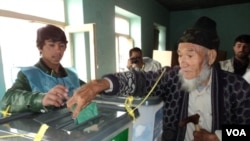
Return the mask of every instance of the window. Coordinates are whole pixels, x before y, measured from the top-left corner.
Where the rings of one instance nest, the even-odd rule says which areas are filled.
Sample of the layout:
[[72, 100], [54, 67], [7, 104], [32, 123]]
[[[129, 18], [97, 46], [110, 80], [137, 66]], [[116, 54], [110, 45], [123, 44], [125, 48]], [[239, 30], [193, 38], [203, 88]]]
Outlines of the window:
[[116, 6], [115, 9], [116, 14], [115, 19], [115, 25], [116, 45], [116, 68], [117, 72], [127, 71], [127, 62], [129, 58], [129, 50], [133, 47], [135, 46], [140, 47], [141, 45], [141, 36], [137, 33], [141, 33], [140, 26], [141, 21], [140, 17], [132, 13], [121, 8]]
[[64, 22], [65, 21], [64, 8], [64, 0], [0, 0], [0, 9], [2, 10], [6, 10], [19, 13], [26, 14], [39, 17], [46, 17], [47, 19], [51, 19], [51, 20]]
[[128, 35], [129, 37], [130, 24], [129, 19], [124, 18], [116, 16], [115, 19], [115, 26], [116, 24], [115, 28], [115, 32], [119, 34], [121, 34]]
[[126, 65], [127, 67], [127, 61], [129, 57], [129, 51], [133, 46], [133, 40], [130, 38], [129, 33], [130, 25], [129, 20], [128, 20], [124, 18], [119, 17], [115, 17], [115, 23], [116, 41], [116, 57], [117, 63], [116, 63], [118, 73], [119, 72], [125, 71], [127, 70]]
[[117, 66], [117, 70], [118, 72], [122, 72], [127, 70], [127, 62], [129, 58], [129, 51], [133, 46], [133, 40], [131, 38], [123, 36], [116, 36], [116, 52], [117, 50], [116, 54]]

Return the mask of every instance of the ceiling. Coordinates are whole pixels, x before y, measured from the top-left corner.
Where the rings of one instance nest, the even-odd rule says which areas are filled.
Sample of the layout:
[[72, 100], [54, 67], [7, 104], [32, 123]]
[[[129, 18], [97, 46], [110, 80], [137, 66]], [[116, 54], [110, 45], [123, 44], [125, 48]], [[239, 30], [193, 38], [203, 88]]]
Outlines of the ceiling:
[[248, 0], [155, 0], [158, 2], [168, 9], [168, 10], [172, 11], [189, 10], [198, 9], [209, 8], [219, 6], [233, 5], [234, 4], [250, 3], [250, 1]]

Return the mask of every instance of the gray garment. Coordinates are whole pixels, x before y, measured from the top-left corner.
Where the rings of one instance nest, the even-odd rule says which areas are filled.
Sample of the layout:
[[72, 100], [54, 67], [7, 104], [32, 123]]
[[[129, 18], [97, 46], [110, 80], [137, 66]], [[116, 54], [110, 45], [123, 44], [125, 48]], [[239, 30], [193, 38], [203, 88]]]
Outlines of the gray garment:
[[[231, 58], [226, 60], [220, 61], [219, 62], [220, 66], [222, 70], [228, 71], [233, 73], [234, 72], [234, 68], [233, 65], [234, 67], [233, 61], [234, 63], [234, 58]], [[247, 68], [246, 72], [250, 71], [250, 62]]]
[[147, 57], [143, 57], [144, 66], [143, 70], [146, 71], [156, 71], [160, 69], [161, 69], [161, 63], [157, 61], [152, 59], [153, 58]]
[[234, 58], [230, 58], [232, 59], [222, 60], [224, 61], [219, 61], [220, 66], [222, 70], [229, 71], [230, 72], [234, 72], [233, 61]]
[[[233, 61], [234, 63], [234, 58], [231, 58], [223, 61], [219, 61], [220, 66], [222, 70], [228, 71], [234, 73], [234, 69], [233, 65], [234, 67]], [[243, 77], [250, 85], [250, 63], [249, 63], [245, 74], [244, 73]]]

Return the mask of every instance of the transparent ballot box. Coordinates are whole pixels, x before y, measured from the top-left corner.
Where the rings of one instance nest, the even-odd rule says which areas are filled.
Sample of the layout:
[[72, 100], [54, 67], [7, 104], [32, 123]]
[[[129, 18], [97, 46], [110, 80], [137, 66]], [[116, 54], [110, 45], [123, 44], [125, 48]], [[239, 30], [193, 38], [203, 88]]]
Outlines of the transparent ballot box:
[[[132, 137], [133, 128], [132, 119], [127, 113], [124, 107], [111, 104], [97, 103], [98, 115], [83, 122], [76, 124], [75, 120], [71, 118], [71, 114], [66, 107], [58, 109], [45, 113], [26, 113], [14, 114], [8, 117], [1, 118], [0, 123], [0, 140], [13, 141], [32, 141], [39, 137], [39, 132], [44, 124], [48, 126], [48, 127], [44, 134], [41, 138], [41, 140], [46, 141], [131, 141]], [[137, 110], [135, 113], [136, 117], [138, 116]]]
[[[139, 116], [133, 123], [133, 127], [132, 140], [130, 141], [156, 141], [161, 139], [162, 130], [163, 122], [163, 101], [159, 98], [161, 97], [150, 97], [147, 99], [145, 101], [142, 105], [138, 106], [141, 102], [143, 99], [143, 97], [138, 97], [133, 99], [133, 107], [139, 106], [138, 107]], [[123, 97], [116, 97], [112, 96], [100, 95], [95, 99], [97, 103], [106, 103], [120, 105], [124, 105], [125, 99], [127, 98]]]

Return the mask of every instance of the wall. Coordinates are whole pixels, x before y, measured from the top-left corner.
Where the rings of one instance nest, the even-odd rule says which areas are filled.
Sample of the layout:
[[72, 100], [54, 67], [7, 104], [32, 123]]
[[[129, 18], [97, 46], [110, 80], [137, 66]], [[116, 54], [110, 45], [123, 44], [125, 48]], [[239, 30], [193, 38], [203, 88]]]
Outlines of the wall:
[[235, 37], [239, 35], [244, 33], [246, 34], [250, 34], [250, 19], [249, 15], [250, 11], [250, 3], [246, 3], [248, 4], [241, 4], [229, 6], [222, 6], [214, 8], [210, 8], [201, 10], [188, 10], [184, 11], [172, 12], [170, 13], [168, 38], [168, 44], [167, 49], [176, 49], [176, 41], [177, 41], [179, 37], [185, 29], [193, 25], [196, 20], [201, 16], [207, 16], [213, 19], [217, 22], [217, 31], [220, 38], [221, 39], [220, 50], [224, 50], [227, 51], [227, 58], [233, 56], [233, 52], [232, 48]]
[[[97, 62], [99, 68], [97, 72], [97, 76], [100, 77], [104, 74], [108, 73], [115, 72], [116, 67], [115, 66], [115, 35], [114, 26], [115, 6], [118, 6], [139, 16], [141, 16], [142, 21], [141, 30], [142, 31], [141, 36], [141, 41], [142, 49], [144, 53], [144, 56], [152, 57], [153, 44], [153, 31], [154, 23], [156, 23], [167, 26], [168, 20], [168, 10], [161, 6], [154, 0], [144, 0], [143, 2], [138, 0], [83, 0], [84, 18], [84, 23], [92, 23], [92, 22], [96, 23], [96, 30]], [[152, 10], [156, 8], [158, 10]]]
[[0, 100], [1, 100], [5, 92], [5, 85], [4, 80], [3, 69], [2, 59], [1, 55], [2, 57], [1, 49], [1, 45], [0, 47]]

